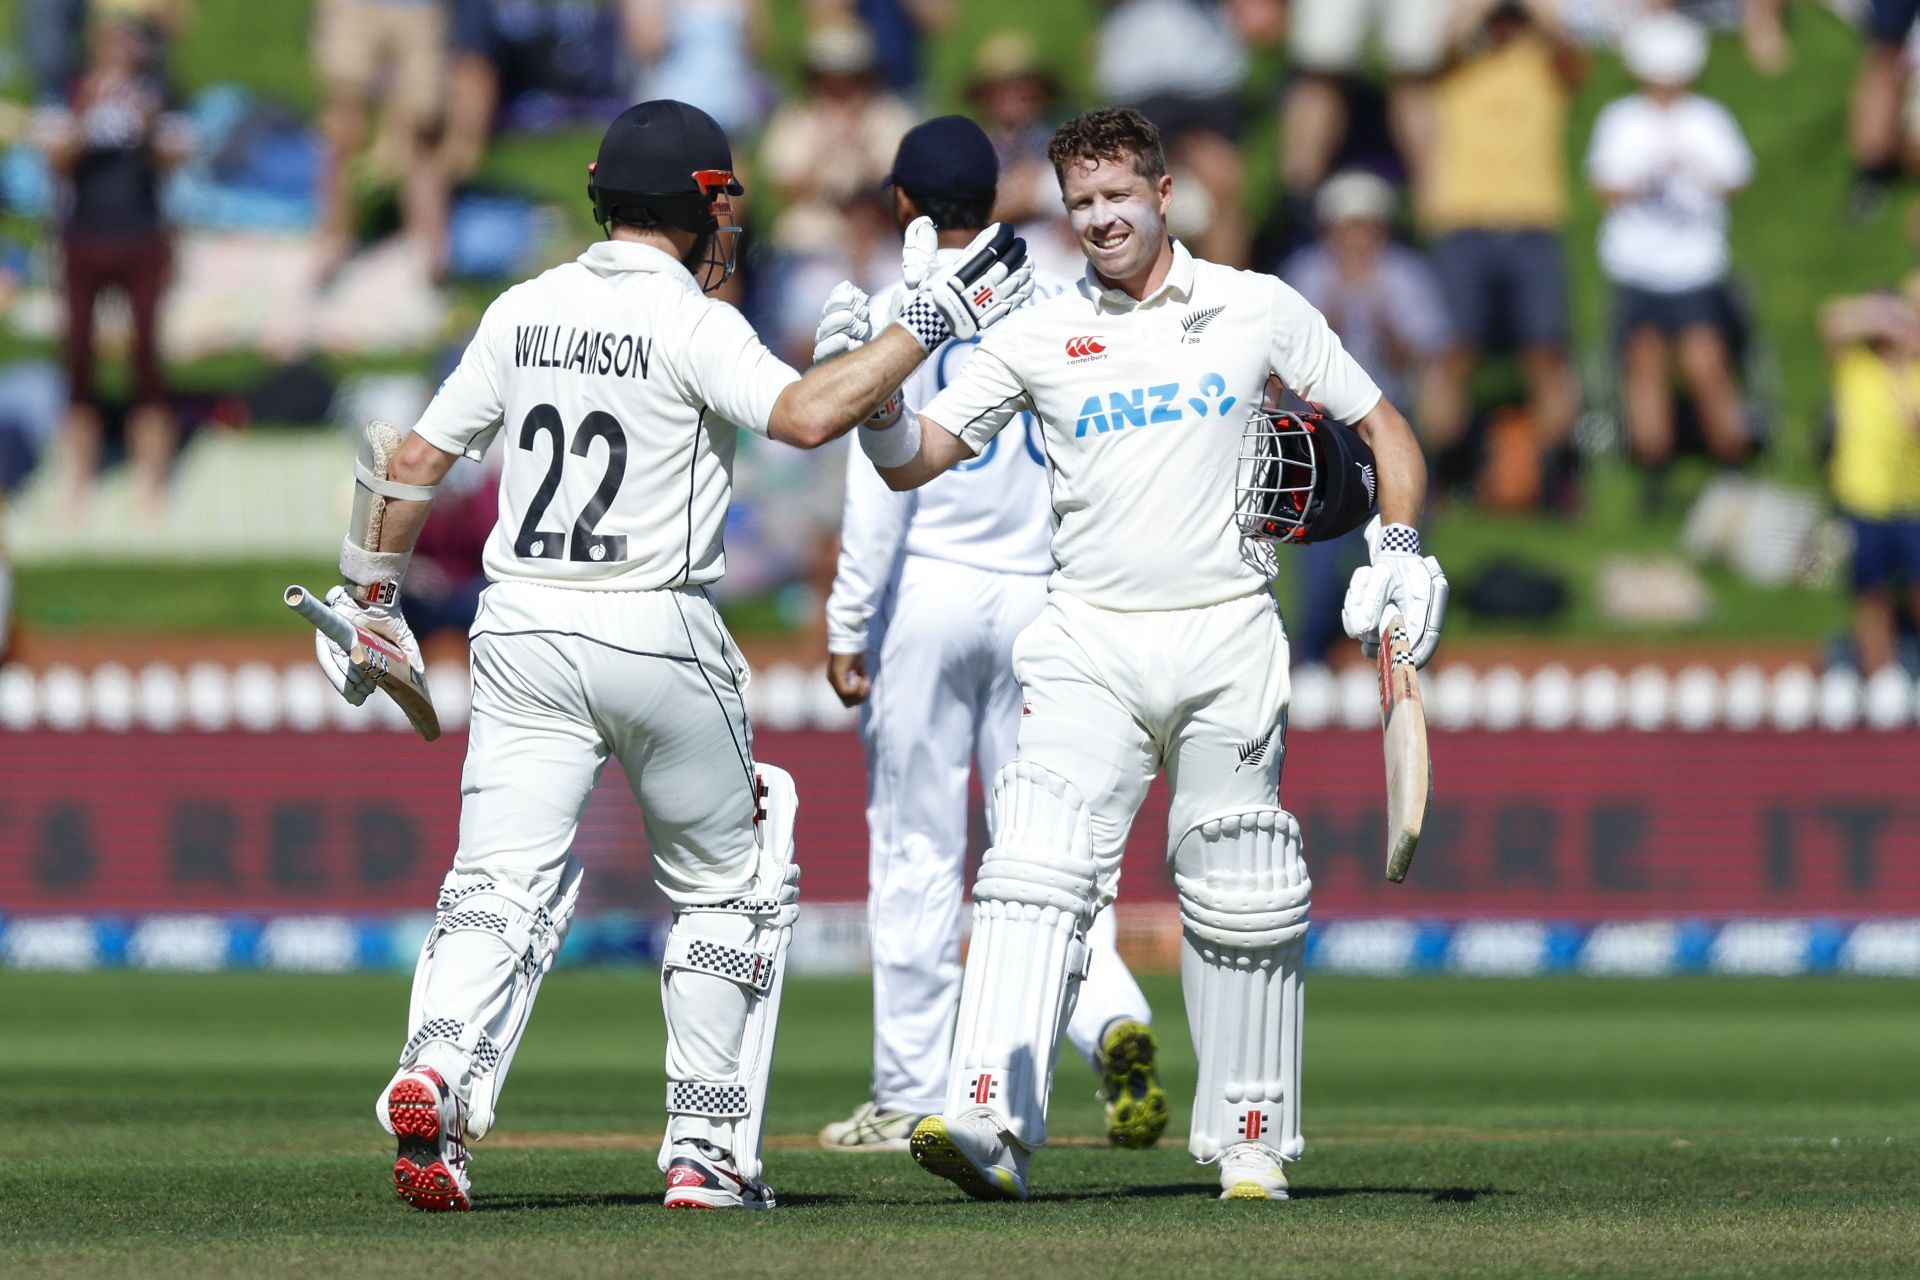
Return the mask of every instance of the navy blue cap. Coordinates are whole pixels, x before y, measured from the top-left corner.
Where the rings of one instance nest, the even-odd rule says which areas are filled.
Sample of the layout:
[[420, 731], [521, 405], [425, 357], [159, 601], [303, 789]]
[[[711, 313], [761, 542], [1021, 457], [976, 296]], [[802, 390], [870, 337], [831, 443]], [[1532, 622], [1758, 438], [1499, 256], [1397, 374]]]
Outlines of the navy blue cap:
[[995, 196], [998, 178], [998, 161], [988, 137], [979, 125], [962, 115], [935, 117], [916, 126], [903, 137], [885, 185], [897, 186], [913, 197], [934, 197], [991, 203]]

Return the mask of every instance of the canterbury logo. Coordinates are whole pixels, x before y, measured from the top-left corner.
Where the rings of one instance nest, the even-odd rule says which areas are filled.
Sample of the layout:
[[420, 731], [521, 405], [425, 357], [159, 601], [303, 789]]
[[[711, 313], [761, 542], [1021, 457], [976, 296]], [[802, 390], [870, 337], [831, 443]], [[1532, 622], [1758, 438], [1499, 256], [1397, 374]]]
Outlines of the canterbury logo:
[[1265, 759], [1273, 734], [1270, 729], [1266, 735], [1243, 744], [1238, 749], [1240, 763], [1237, 770], [1259, 766]]
[[1182, 320], [1182, 328], [1187, 337], [1192, 337], [1204, 331], [1210, 322], [1225, 310], [1224, 304], [1192, 312]]
[[1070, 338], [1065, 345], [1065, 351], [1069, 359], [1079, 359], [1104, 353], [1106, 348], [1100, 337], [1096, 336]]

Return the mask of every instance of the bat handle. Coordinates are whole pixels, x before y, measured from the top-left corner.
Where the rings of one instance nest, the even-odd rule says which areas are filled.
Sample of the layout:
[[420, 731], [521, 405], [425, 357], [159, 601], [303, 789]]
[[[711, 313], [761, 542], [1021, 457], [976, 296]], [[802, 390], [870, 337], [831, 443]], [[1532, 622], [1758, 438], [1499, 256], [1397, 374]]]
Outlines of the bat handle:
[[354, 626], [305, 588], [296, 584], [286, 588], [283, 597], [284, 603], [342, 649], [350, 652], [359, 642]]

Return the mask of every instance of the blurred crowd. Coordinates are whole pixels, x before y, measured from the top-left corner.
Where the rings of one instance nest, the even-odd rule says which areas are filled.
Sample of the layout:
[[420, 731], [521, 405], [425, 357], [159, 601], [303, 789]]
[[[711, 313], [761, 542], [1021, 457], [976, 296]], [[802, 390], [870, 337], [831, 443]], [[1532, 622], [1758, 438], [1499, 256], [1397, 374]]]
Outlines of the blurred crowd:
[[[1046, 48], [1021, 28], [990, 33], [974, 47], [957, 104], [987, 127], [1002, 164], [998, 216], [1018, 223], [1044, 267], [1079, 274], [1044, 148], [1053, 125], [1088, 102], [1135, 105], [1161, 128], [1177, 183], [1173, 228], [1201, 257], [1278, 273], [1311, 300], [1414, 423], [1431, 456], [1437, 499], [1566, 516], [1583, 508], [1582, 457], [1617, 446], [1638, 466], [1644, 510], [1665, 509], [1670, 460], [1689, 453], [1736, 472], [1764, 445], [1768, 405], [1750, 372], [1765, 354], [1727, 228], [1755, 161], [1739, 120], [1696, 88], [1714, 30], [1739, 32], [1752, 67], [1771, 77], [1792, 69], [1783, 0], [1104, 0], [1089, 49]], [[449, 220], [497, 131], [598, 123], [629, 101], [669, 95], [703, 106], [734, 136], [750, 247], [730, 292], [779, 352], [803, 364], [822, 296], [842, 277], [874, 290], [896, 277], [898, 236], [880, 187], [901, 134], [941, 106], [925, 77], [931, 54], [957, 30], [962, 0], [794, 0], [798, 17], [761, 0], [313, 0], [310, 55], [321, 98], [312, 181], [312, 285], [322, 292], [368, 248], [362, 176], [370, 170], [390, 185], [400, 241], [428, 287], [456, 265]], [[31, 136], [59, 180], [68, 404], [57, 457], [79, 504], [103, 461], [103, 409], [93, 388], [96, 302], [122, 293], [131, 311], [132, 396], [112, 414], [145, 493], [160, 502], [177, 433], [158, 349], [172, 239], [161, 188], [197, 143], [169, 88], [168, 52], [190, 19], [189, 0], [22, 0], [21, 39], [39, 106]], [[1821, 316], [1834, 376], [1833, 497], [1855, 527], [1858, 661], [1867, 669], [1895, 659], [1902, 596], [1920, 584], [1920, 289], [1838, 300]], [[1850, 103], [1851, 212], [1870, 218], [1920, 152], [1920, 99], [1910, 72], [1920, 0], [1855, 0], [1865, 48]], [[828, 537], [837, 515], [832, 466], [800, 458], [743, 458], [743, 488], [786, 492]], [[1574, 351], [1570, 259], [1594, 254], [1611, 293], [1603, 352]], [[1634, 84], [1579, 134], [1569, 109], [1595, 48], [1617, 49]], [[1568, 243], [1572, 182], [1586, 183], [1605, 211], [1596, 244]], [[747, 589], [807, 578], [826, 561], [816, 548], [770, 564]], [[1308, 576], [1308, 597], [1342, 580], [1352, 547], [1325, 550]], [[1335, 637], [1317, 608], [1296, 639], [1311, 662]], [[798, 50], [773, 48], [774, 28], [799, 33]]]

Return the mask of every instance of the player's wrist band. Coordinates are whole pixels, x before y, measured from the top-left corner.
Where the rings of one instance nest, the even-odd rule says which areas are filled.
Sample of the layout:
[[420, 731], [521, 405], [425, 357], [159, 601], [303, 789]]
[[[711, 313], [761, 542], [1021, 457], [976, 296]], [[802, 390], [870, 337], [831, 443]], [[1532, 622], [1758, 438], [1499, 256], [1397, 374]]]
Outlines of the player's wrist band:
[[881, 430], [862, 426], [858, 431], [860, 446], [876, 467], [891, 469], [903, 466], [918, 454], [921, 440], [921, 429], [918, 413], [909, 413], [896, 425]]
[[952, 325], [926, 292], [922, 290], [911, 298], [897, 321], [910, 332], [925, 350], [931, 351], [952, 335]]
[[1392, 523], [1383, 526], [1378, 550], [1382, 554], [1390, 553], [1420, 555], [1420, 538], [1417, 530], [1404, 524]]
[[[399, 586], [405, 575], [413, 552], [373, 552], [362, 547], [346, 537], [342, 543], [339, 565], [341, 575], [355, 597], [363, 603], [391, 604], [397, 596]], [[373, 598], [382, 595], [384, 599]]]

